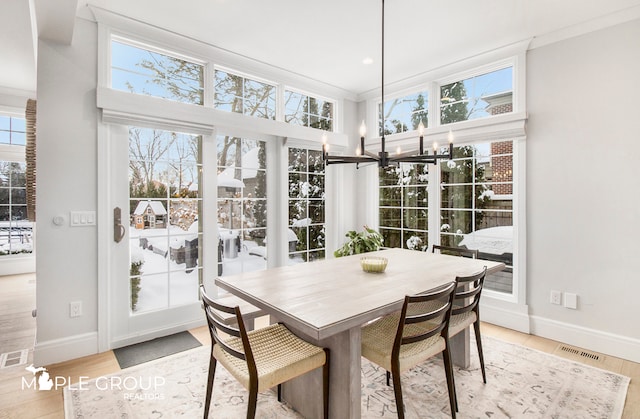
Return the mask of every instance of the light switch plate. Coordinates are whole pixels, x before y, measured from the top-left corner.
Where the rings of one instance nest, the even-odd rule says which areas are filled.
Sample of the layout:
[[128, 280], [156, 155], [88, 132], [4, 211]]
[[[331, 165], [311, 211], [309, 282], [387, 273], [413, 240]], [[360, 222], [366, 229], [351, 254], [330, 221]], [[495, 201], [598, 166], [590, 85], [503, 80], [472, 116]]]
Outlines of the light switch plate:
[[74, 227], [85, 226], [92, 226], [96, 225], [96, 215], [95, 211], [70, 211], [70, 226]]

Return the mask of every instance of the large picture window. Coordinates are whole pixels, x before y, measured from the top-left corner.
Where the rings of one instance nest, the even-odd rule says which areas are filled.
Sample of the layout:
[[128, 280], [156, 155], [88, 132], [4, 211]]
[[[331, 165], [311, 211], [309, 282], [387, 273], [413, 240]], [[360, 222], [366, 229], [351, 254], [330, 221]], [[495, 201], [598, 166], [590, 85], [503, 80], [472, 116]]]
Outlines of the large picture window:
[[429, 165], [403, 163], [396, 167], [392, 166], [385, 168], [379, 169], [379, 218], [380, 232], [384, 239], [383, 246], [394, 248], [398, 247], [416, 250], [425, 250], [429, 243], [428, 230], [428, 171]]
[[293, 263], [323, 259], [325, 254], [325, 177], [321, 151], [298, 148], [289, 148], [288, 156], [289, 226], [288, 234], [289, 252], [289, 263]]
[[481, 259], [502, 261], [507, 265], [507, 269], [496, 274], [488, 276], [485, 285], [489, 289], [512, 294], [513, 287], [513, 141], [500, 141], [496, 142], [454, 147], [454, 160], [441, 162], [441, 180], [440, 241], [442, 245], [464, 247], [478, 250]]
[[227, 136], [218, 136], [217, 145], [218, 171], [217, 181], [218, 191], [217, 211], [219, 236], [218, 241], [218, 275], [224, 276], [244, 272], [266, 269], [267, 263], [266, 241], [267, 217], [267, 185], [266, 142], [259, 140]]
[[32, 223], [27, 220], [26, 195], [26, 167], [25, 163], [6, 161], [0, 161], [0, 256], [30, 253], [33, 253], [33, 248]]

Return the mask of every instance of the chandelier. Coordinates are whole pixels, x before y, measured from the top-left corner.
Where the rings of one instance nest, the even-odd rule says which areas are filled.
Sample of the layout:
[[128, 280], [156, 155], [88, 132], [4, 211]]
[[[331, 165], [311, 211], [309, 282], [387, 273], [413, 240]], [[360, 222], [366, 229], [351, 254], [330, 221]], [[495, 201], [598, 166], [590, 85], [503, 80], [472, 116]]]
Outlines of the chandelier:
[[385, 136], [384, 129], [385, 125], [384, 104], [384, 44], [384, 0], [382, 0], [382, 27], [381, 32], [382, 36], [381, 49], [381, 99], [382, 103], [381, 116], [382, 120], [381, 149], [377, 154], [365, 150], [366, 125], [363, 120], [359, 130], [360, 138], [360, 146], [355, 156], [335, 155], [329, 155], [327, 142], [323, 140], [322, 151], [324, 165], [354, 163], [358, 166], [361, 163], [377, 163], [379, 167], [383, 168], [392, 165], [396, 165], [402, 162], [412, 163], [435, 164], [440, 159], [452, 159], [453, 151], [452, 135], [449, 131], [449, 143], [448, 152], [444, 154], [438, 154], [438, 146], [434, 142], [433, 149], [433, 154], [424, 151], [424, 140], [423, 136], [425, 127], [421, 121], [418, 127], [419, 139], [419, 145], [418, 150], [410, 152], [402, 153], [398, 150], [394, 155], [390, 155], [385, 148]]

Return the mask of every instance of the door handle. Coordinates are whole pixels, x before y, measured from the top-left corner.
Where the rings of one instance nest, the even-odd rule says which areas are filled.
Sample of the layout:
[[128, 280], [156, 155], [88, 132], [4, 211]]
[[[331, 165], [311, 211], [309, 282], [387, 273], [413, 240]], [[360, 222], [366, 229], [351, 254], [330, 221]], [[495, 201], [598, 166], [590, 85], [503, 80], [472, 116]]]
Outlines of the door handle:
[[121, 209], [118, 207], [114, 207], [114, 240], [117, 244], [124, 238], [126, 230], [121, 221]]

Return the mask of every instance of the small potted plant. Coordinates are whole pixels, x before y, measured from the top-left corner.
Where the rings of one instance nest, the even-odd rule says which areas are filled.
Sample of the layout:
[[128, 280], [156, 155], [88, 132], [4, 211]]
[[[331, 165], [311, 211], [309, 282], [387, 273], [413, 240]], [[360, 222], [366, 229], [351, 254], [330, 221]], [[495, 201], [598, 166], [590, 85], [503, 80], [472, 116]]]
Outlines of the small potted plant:
[[354, 230], [348, 231], [345, 235], [349, 240], [341, 247], [334, 252], [334, 256], [339, 257], [375, 251], [379, 250], [383, 243], [383, 238], [381, 234], [365, 225], [363, 232], [357, 232]]

